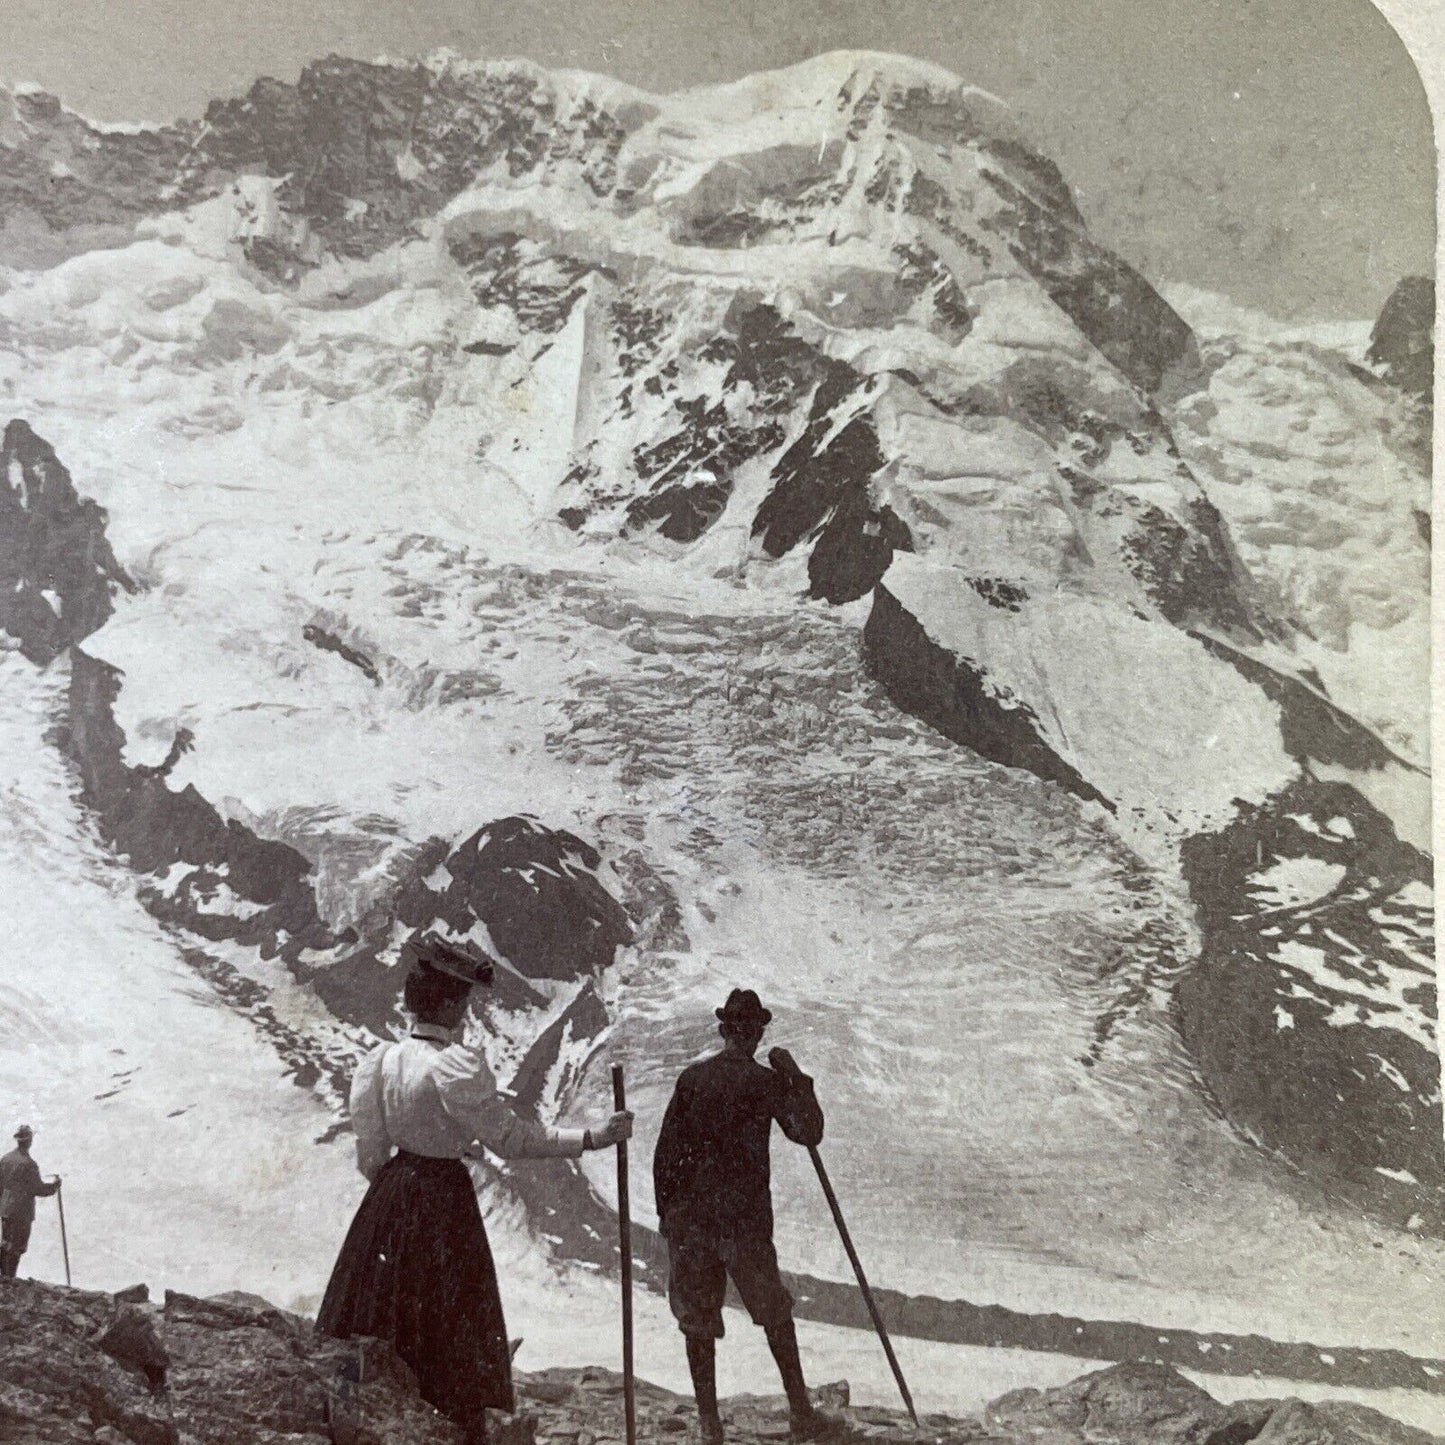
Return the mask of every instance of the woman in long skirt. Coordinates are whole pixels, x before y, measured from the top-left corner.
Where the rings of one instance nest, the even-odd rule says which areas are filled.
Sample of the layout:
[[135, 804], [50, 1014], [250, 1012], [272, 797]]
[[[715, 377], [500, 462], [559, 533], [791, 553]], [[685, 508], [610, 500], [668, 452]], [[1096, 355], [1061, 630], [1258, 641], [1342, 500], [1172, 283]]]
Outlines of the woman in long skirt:
[[576, 1157], [587, 1149], [608, 1147], [631, 1136], [631, 1113], [616, 1113], [594, 1130], [560, 1129], [521, 1118], [500, 1098], [485, 1059], [457, 1039], [473, 986], [491, 982], [492, 964], [478, 949], [427, 933], [406, 945], [413, 966], [404, 983], [404, 1005], [414, 1022], [408, 1038], [378, 1047], [357, 1066], [350, 1098], [359, 1169], [371, 1183], [336, 1261], [317, 1321], [319, 1331], [340, 1338], [362, 1335], [388, 1339], [416, 1374], [423, 1397], [465, 1430], [469, 1442], [485, 1441], [484, 1411], [514, 1409], [509, 1346], [493, 1263], [470, 1175], [462, 1161], [479, 1143], [498, 1157]]

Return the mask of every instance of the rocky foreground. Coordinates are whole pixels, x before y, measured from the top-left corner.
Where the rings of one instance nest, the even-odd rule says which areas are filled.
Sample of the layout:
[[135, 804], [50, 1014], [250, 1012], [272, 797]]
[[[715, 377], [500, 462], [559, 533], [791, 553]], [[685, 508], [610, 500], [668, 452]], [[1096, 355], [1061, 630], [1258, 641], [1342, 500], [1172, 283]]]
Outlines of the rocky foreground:
[[[453, 1445], [457, 1432], [418, 1397], [411, 1372], [384, 1343], [341, 1343], [314, 1334], [311, 1324], [252, 1295], [234, 1293], [203, 1299], [168, 1291], [162, 1304], [151, 1302], [144, 1285], [113, 1295], [21, 1281], [0, 1281], [0, 1440], [21, 1445], [70, 1445], [74, 1442], [149, 1445]], [[1354, 1404], [1259, 1399], [1225, 1406], [1166, 1365], [1133, 1362], [1094, 1372], [1054, 1390], [1017, 1389], [990, 1404], [981, 1419], [926, 1415], [920, 1432], [896, 1410], [849, 1407], [847, 1383], [824, 1386], [817, 1397], [846, 1421], [847, 1438], [859, 1442], [990, 1442], [994, 1445], [1245, 1445], [1425, 1445], [1437, 1438]], [[519, 1413], [495, 1419], [497, 1445], [606, 1445], [623, 1437], [622, 1379], [607, 1370], [551, 1370], [518, 1376]], [[723, 1405], [730, 1439], [743, 1443], [787, 1440], [787, 1410], [782, 1398], [743, 1396]], [[638, 1435], [643, 1441], [692, 1435], [691, 1401], [643, 1381], [638, 1388]]]

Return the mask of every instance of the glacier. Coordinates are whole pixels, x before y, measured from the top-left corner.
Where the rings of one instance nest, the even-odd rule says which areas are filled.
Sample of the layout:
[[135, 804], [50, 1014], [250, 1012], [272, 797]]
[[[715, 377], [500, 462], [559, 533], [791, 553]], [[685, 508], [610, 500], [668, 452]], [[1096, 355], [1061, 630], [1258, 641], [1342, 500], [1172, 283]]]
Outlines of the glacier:
[[[488, 1052], [533, 1108], [562, 1116], [596, 1109], [608, 1060], [626, 1061], [646, 1141], [673, 1072], [705, 1046], [715, 994], [756, 986], [825, 1093], [831, 1163], [875, 1273], [897, 1289], [1159, 1324], [1430, 1352], [1440, 1335], [1440, 1114], [1428, 847], [1428, 489], [1416, 403], [1365, 365], [1365, 328], [1292, 329], [1200, 295], [1159, 291], [1092, 240], [1065, 182], [994, 99], [919, 61], [849, 54], [674, 97], [512, 61], [322, 62], [176, 126], [102, 131], [34, 90], [0, 95], [0, 418], [10, 417], [3, 527], [17, 564], [5, 672], [20, 777], [45, 779], [38, 845], [13, 845], [5, 890], [30, 902], [58, 867], [92, 879], [90, 937], [50, 942], [47, 992], [78, 968], [116, 1014], [201, 1015], [237, 1091], [230, 1147], [245, 1154], [285, 1135], [285, 1206], [304, 1216], [265, 1290], [314, 1300], [351, 1197], [341, 1103], [350, 1058], [396, 1024], [392, 965], [405, 930], [437, 921], [490, 942], [510, 965], [489, 1014]], [[79, 1157], [107, 1158], [108, 1189], [141, 1213], [154, 1185], [127, 1182], [118, 1140], [161, 1125], [88, 1075], [30, 1096], [45, 1135], [90, 1111]], [[540, 1289], [566, 1261], [565, 1232], [521, 1206], [504, 1169], [479, 1179], [505, 1259]], [[783, 1254], [819, 1278], [847, 1277], [802, 1167], [779, 1164]], [[215, 1217], [228, 1268], [268, 1258], [264, 1230]], [[200, 1064], [155, 1054], [145, 1075], [219, 1088]], [[197, 1160], [190, 1190], [207, 1221], [231, 1189]], [[577, 1264], [572, 1287], [601, 1320], [606, 1292]], [[181, 1252], [168, 1265], [186, 1288], [215, 1274]], [[846, 1332], [819, 1324], [818, 1348], [851, 1358]], [[529, 1303], [528, 1338], [568, 1350]]]

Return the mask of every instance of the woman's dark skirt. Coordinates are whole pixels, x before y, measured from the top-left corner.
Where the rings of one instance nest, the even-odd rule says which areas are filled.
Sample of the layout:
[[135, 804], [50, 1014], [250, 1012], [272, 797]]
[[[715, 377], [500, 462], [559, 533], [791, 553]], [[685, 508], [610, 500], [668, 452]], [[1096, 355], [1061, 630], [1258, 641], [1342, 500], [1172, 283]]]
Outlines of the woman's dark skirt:
[[317, 1321], [319, 1331], [341, 1339], [361, 1335], [388, 1339], [417, 1376], [422, 1396], [453, 1420], [467, 1420], [489, 1407], [511, 1412], [514, 1406], [509, 1347], [493, 1261], [470, 1176], [460, 1160], [427, 1158], [401, 1151], [380, 1170], [356, 1214], [334, 1268]]

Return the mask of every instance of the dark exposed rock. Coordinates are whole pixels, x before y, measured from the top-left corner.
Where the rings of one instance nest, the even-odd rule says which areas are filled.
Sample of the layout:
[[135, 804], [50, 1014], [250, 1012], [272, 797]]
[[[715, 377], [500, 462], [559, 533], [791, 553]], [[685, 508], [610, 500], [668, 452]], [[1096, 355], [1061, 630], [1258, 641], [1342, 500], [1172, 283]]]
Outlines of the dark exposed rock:
[[834, 507], [850, 492], [866, 487], [885, 462], [873, 424], [861, 407], [865, 378], [844, 363], [829, 361], [811, 402], [806, 428], [773, 467], [774, 485], [754, 519], [753, 532], [768, 556], [781, 557], [805, 539], [816, 535]]
[[157, 1330], [153, 1311], [138, 1304], [120, 1304], [112, 1321], [95, 1339], [98, 1347], [117, 1361], [140, 1370], [153, 1394], [164, 1388], [169, 1355]]
[[696, 540], [722, 516], [732, 491], [732, 480], [718, 478], [665, 486], [636, 499], [628, 504], [624, 532], [634, 534], [656, 523], [658, 533], [672, 541], [687, 542]]
[[991, 1403], [985, 1415], [988, 1427], [1006, 1434], [1046, 1439], [1053, 1445], [1083, 1445], [1084, 1441], [1146, 1439], [1154, 1445], [1204, 1445], [1229, 1424], [1230, 1411], [1168, 1366], [1141, 1363], [1119, 1365], [1050, 1390], [1025, 1389], [1012, 1392]]
[[[780, 557], [806, 539], [816, 539], [809, 561], [810, 595], [835, 603], [850, 601], [867, 594], [883, 575], [897, 550], [912, 550], [910, 530], [889, 507], [875, 504], [870, 485], [885, 463], [874, 424], [864, 409], [864, 378], [843, 363], [825, 360], [823, 377], [814, 394], [805, 431], [781, 456], [773, 468], [774, 486], [759, 509], [752, 528], [767, 556]], [[851, 409], [856, 413], [838, 425]]]
[[[410, 234], [417, 220], [438, 210], [487, 166], [501, 162], [514, 177], [541, 164], [555, 141], [556, 104], [548, 88], [520, 67], [437, 73], [421, 65], [369, 64], [333, 56], [306, 66], [295, 87], [264, 78], [243, 98], [215, 102], [207, 109], [205, 131], [180, 170], [183, 193], [189, 200], [218, 190], [232, 176], [249, 171], [283, 179], [276, 195], [285, 213], [304, 224], [326, 250], [342, 256], [368, 256]], [[304, 258], [282, 244], [270, 255], [252, 254], [253, 261], [282, 276]]]
[[1147, 1441], [1151, 1445], [1280, 1445], [1426, 1445], [1433, 1437], [1365, 1407], [1339, 1401], [1313, 1405], [1297, 1400], [1251, 1400], [1225, 1406], [1166, 1366], [1141, 1362], [1114, 1366], [1050, 1390], [1017, 1390], [992, 1403], [985, 1413], [985, 1425], [1005, 1439], [1037, 1441], [1041, 1445], [1094, 1445], [1105, 1440], [1125, 1445]]
[[19, 117], [0, 171], [0, 198], [16, 224], [32, 216], [55, 258], [66, 253], [66, 233], [77, 229], [92, 246], [108, 225], [121, 235], [143, 216], [220, 195], [242, 174], [272, 177], [285, 224], [277, 234], [255, 234], [245, 244], [251, 262], [280, 279], [293, 279], [324, 252], [350, 257], [366, 257], [410, 235], [419, 219], [433, 215], [486, 168], [500, 163], [514, 177], [549, 164], [578, 159], [585, 182], [599, 196], [614, 188], [617, 153], [630, 125], [645, 119], [645, 107], [633, 104], [624, 115], [610, 113], [585, 96], [560, 106], [555, 85], [541, 72], [520, 63], [435, 70], [419, 64], [372, 64], [333, 56], [307, 65], [294, 85], [263, 77], [242, 97], [212, 102], [203, 119], [131, 133], [96, 129], [45, 94], [6, 95]]
[[1401, 280], [1386, 302], [1372, 331], [1367, 359], [1382, 370], [1386, 378], [1399, 388], [1427, 401], [1433, 396], [1434, 356], [1435, 287], [1432, 278], [1412, 275]]
[[303, 638], [321, 650], [333, 652], [360, 671], [375, 685], [380, 686], [382, 679], [374, 663], [363, 653], [347, 644], [333, 633], [317, 624], [307, 624], [303, 629]]
[[[937, 252], [919, 242], [900, 243], [891, 249], [898, 263], [897, 280], [904, 294], [926, 298], [937, 330], [954, 346], [963, 341], [972, 329], [974, 314], [954, 276]], [[955, 232], [958, 243], [968, 242], [967, 250], [977, 245], [966, 233]], [[916, 181], [910, 196], [916, 194], [918, 186]], [[940, 205], [941, 214], [947, 211]]]
[[975, 665], [939, 645], [884, 585], [878, 585], [864, 635], [865, 664], [900, 708], [918, 717], [954, 741], [995, 762], [1024, 769], [1063, 786], [1080, 797], [1113, 807], [1112, 803], [1049, 746], [1038, 729], [1036, 716], [1022, 700], [1001, 698], [984, 685], [983, 675]]
[[507, 306], [524, 328], [547, 336], [562, 329], [584, 291], [584, 281], [592, 268], [586, 263], [564, 254], [553, 254], [543, 243], [512, 232], [496, 234], [466, 234], [453, 237], [448, 244], [452, 258], [465, 275], [479, 303], [484, 307]]
[[657, 441], [638, 447], [632, 459], [638, 478], [649, 483], [651, 489], [632, 500], [625, 514], [624, 533], [634, 533], [654, 523], [662, 535], [682, 543], [695, 540], [720, 517], [732, 492], [734, 471], [747, 459], [782, 442], [783, 435], [780, 427], [766, 423], [760, 426], [733, 423], [722, 400], [710, 405], [700, 397], [674, 401], [673, 410], [681, 417], [680, 425]]
[[[595, 1040], [609, 1024], [608, 1014], [590, 979], [584, 984], [570, 1004], [540, 1036], [525, 1057], [511, 1083], [515, 1106], [523, 1111], [536, 1111], [547, 1089], [549, 1079], [562, 1056], [562, 1050], [567, 1044]], [[554, 1092], [561, 1097], [569, 1097], [568, 1081], [562, 1080]]]
[[37, 264], [52, 264], [75, 252], [125, 241], [137, 219], [154, 212], [201, 128], [198, 122], [130, 132], [98, 129], [64, 108], [55, 96], [41, 92], [0, 92], [0, 105], [11, 109], [14, 126], [0, 128], [0, 254]]
[[1313, 761], [1356, 769], [1380, 769], [1395, 763], [1410, 767], [1373, 732], [1325, 696], [1321, 685], [1286, 675], [1215, 638], [1191, 632], [1214, 655], [1227, 661], [1280, 706], [1281, 736], [1287, 752], [1302, 762]]
[[968, 577], [968, 584], [975, 592], [991, 605], [1005, 611], [1016, 612], [1020, 610], [1022, 603], [1028, 600], [1028, 593], [1021, 585], [1001, 578]]
[[464, 935], [479, 921], [485, 925], [502, 956], [526, 979], [577, 979], [596, 976], [612, 962], [616, 949], [631, 939], [632, 929], [625, 911], [596, 876], [602, 860], [594, 848], [568, 832], [551, 829], [532, 819], [513, 817], [491, 823], [456, 847], [444, 860], [451, 881], [441, 890], [419, 881], [399, 901], [399, 915], [409, 926], [420, 927], [440, 918], [456, 935]]
[[784, 143], [752, 155], [746, 169], [725, 157], [716, 162], [689, 191], [686, 210], [675, 221], [671, 235], [678, 244], [725, 248], [743, 247], [762, 241], [779, 231], [788, 232], [839, 202], [847, 186], [838, 177], [844, 147], [836, 139], [820, 147]]
[[1121, 550], [1126, 563], [1143, 584], [1163, 615], [1178, 626], [1204, 622], [1230, 633], [1257, 640], [1261, 634], [1247, 602], [1249, 588], [1243, 568], [1239, 565], [1217, 509], [1204, 496], [1189, 501], [1187, 527], [1153, 506], [1143, 508], [1136, 524], [1124, 539]]
[[868, 594], [882, 578], [897, 551], [912, 551], [912, 536], [906, 524], [888, 506], [874, 507], [862, 488], [847, 493], [837, 505], [809, 555], [809, 595], [835, 604], [853, 601]]
[[[192, 786], [173, 790], [158, 770], [132, 767], [123, 760], [124, 736], [112, 713], [120, 684], [118, 671], [77, 648], [72, 651], [67, 719], [57, 730], [57, 741], [78, 770], [83, 801], [92, 809], [103, 837], [137, 872], [154, 878], [142, 890], [147, 904], [159, 918], [181, 924], [201, 937], [233, 939], [292, 957], [303, 947], [327, 947], [332, 939], [317, 913], [308, 860], [286, 844], [263, 839], [236, 820], [225, 820]], [[218, 890], [252, 905], [233, 912], [214, 903]], [[178, 878], [169, 874], [176, 864], [186, 865]]]
[[25, 421], [16, 419], [7, 424], [0, 450], [0, 626], [19, 641], [22, 653], [33, 662], [46, 663], [102, 625], [112, 611], [111, 588], [132, 589], [106, 539], [106, 513], [92, 499], [79, 497], [69, 474], [52, 449]]
[[[1438, 1057], [1428, 1043], [1436, 1018], [1430, 859], [1397, 838], [1391, 824], [1350, 786], [1304, 778], [1259, 806], [1240, 807], [1233, 823], [1218, 833], [1190, 838], [1183, 847], [1183, 872], [1200, 915], [1202, 955], [1178, 988], [1180, 1029], [1208, 1084], [1231, 1118], [1265, 1144], [1308, 1168], [1348, 1196], [1384, 1209], [1399, 1223], [1441, 1228], [1440, 1190], [1445, 1185]], [[1292, 877], [1320, 881], [1282, 894]]]
[[[704, 362], [727, 364], [720, 397], [680, 394], [673, 396], [668, 422], [657, 437], [634, 448], [631, 461], [637, 477], [649, 487], [626, 505], [623, 534], [634, 534], [652, 526], [671, 541], [693, 542], [720, 518], [732, 494], [735, 472], [746, 462], [783, 446], [790, 412], [828, 366], [816, 351], [794, 334], [775, 308], [742, 294], [730, 303], [720, 330], [701, 351]], [[619, 342], [618, 369], [626, 377], [642, 371], [663, 337], [666, 319], [661, 310], [624, 299], [613, 303], [614, 331]], [[664, 384], [679, 386], [677, 364], [669, 361], [645, 378], [644, 385], [662, 395]], [[593, 506], [609, 499], [593, 489]], [[728, 404], [741, 394], [746, 397], [746, 406]]]
[[[1072, 210], [1041, 203], [1035, 191], [1010, 180], [1006, 163], [983, 172], [1003, 202], [1000, 214], [984, 224], [998, 234], [1016, 261], [1031, 273], [1080, 330], [1125, 376], [1147, 392], [1157, 392], [1167, 380], [1181, 385], [1199, 371], [1198, 347], [1191, 329], [1137, 272], [1091, 239]], [[1015, 159], [994, 145], [992, 153], [1002, 161]]]

